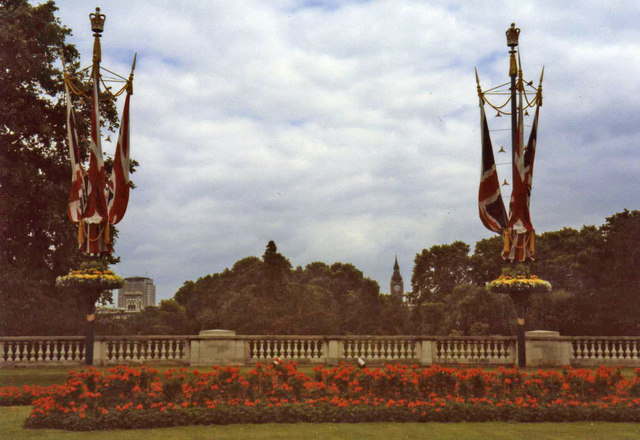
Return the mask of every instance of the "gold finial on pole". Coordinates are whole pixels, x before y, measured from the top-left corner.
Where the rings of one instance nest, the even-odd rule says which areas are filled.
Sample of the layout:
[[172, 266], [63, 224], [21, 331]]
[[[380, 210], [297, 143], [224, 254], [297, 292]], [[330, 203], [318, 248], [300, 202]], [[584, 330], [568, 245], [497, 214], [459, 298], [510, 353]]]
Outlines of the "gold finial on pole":
[[477, 70], [477, 66], [475, 69], [475, 73], [477, 85], [477, 89], [478, 95], [479, 96], [482, 101], [483, 99], [483, 95], [480, 84], [479, 79], [478, 73]]
[[133, 94], [133, 79], [137, 56], [137, 51], [134, 55], [134, 59], [133, 61], [131, 70], [127, 84], [127, 93], [131, 95]]
[[516, 48], [518, 44], [520, 29], [515, 27], [515, 23], [512, 23], [510, 28], [506, 32], [507, 44], [510, 49], [509, 53], [511, 54], [510, 59], [510, 71], [509, 75], [512, 76], [517, 74], [517, 66], [515, 56]]
[[101, 34], [104, 29], [104, 24], [106, 17], [105, 15], [100, 13], [100, 8], [96, 7], [95, 13], [88, 14], [90, 18], [91, 24], [91, 28], [94, 33], [94, 39], [93, 58], [94, 64], [98, 63], [99, 64], [101, 60], [101, 53], [100, 40]]
[[539, 106], [542, 106], [542, 101], [543, 103], [542, 96], [542, 86], [544, 71], [544, 65], [541, 72], [541, 74], [538, 89], [537, 93], [538, 103]]

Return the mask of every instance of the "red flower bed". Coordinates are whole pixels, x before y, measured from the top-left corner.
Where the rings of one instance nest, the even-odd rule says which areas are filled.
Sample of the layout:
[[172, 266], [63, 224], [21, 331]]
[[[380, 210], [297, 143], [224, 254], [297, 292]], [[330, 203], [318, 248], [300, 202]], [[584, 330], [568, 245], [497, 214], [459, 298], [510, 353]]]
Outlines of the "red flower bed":
[[37, 385], [24, 385], [20, 387], [14, 386], [0, 387], [0, 406], [30, 405], [34, 399], [45, 396], [59, 393], [66, 386], [62, 385], [41, 386]]
[[103, 373], [94, 369], [71, 373], [65, 385], [36, 399], [27, 426], [72, 429], [99, 429], [136, 428], [198, 424], [286, 422], [437, 421], [477, 421], [500, 420], [543, 421], [604, 420], [613, 421], [640, 421], [640, 369], [632, 379], [624, 379], [618, 368], [601, 368], [593, 370], [567, 368], [562, 371], [541, 371], [526, 373], [514, 368], [503, 368], [489, 372], [477, 369], [388, 365], [384, 368], [358, 369], [351, 365], [315, 368], [311, 377], [297, 370], [295, 363], [266, 366], [259, 365], [242, 375], [237, 367], [215, 367], [207, 372], [175, 370], [160, 374], [155, 369], [118, 367]]

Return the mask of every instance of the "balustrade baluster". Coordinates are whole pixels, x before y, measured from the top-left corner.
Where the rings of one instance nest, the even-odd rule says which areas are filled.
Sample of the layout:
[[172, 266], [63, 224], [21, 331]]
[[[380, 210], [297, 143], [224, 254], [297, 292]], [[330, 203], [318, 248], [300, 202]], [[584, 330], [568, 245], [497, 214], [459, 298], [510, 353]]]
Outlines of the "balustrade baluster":
[[484, 340], [478, 342], [478, 359], [481, 360], [487, 360], [486, 350], [486, 346], [488, 341]]
[[59, 357], [59, 341], [55, 340], [57, 341], [52, 341], [50, 347], [50, 355], [49, 355], [52, 362], [56, 362], [60, 360]]
[[263, 359], [263, 354], [262, 356], [263, 350], [263, 341], [261, 340], [259, 340], [254, 342], [255, 346], [256, 354], [257, 359]]
[[32, 362], [36, 360], [36, 348], [37, 342], [26, 342], [27, 346], [27, 353], [28, 351], [27, 361]]
[[638, 358], [637, 341], [635, 338], [632, 342], [631, 357], [633, 360], [637, 360]]
[[152, 340], [148, 340], [146, 344], [145, 355], [145, 359], [156, 359], [157, 357], [157, 348], [155, 342]]
[[622, 342], [614, 341], [612, 341], [612, 349], [614, 353], [613, 356], [614, 359], [621, 359], [622, 357], [622, 352], [621, 348]]
[[68, 341], [59, 341], [58, 347], [59, 349], [59, 360], [67, 360], [69, 350], [71, 349], [69, 345], [71, 343]]
[[51, 358], [50, 357], [50, 347], [52, 343], [52, 341], [48, 340], [42, 342], [41, 351], [41, 357], [43, 362], [50, 362]]
[[602, 358], [605, 360], [610, 360], [611, 358], [611, 348], [610, 344], [608, 340], [603, 340], [602, 343], [603, 350], [602, 354]]
[[260, 341], [254, 340], [252, 340], [248, 343], [250, 343], [250, 353], [253, 359], [259, 360], [261, 358], [260, 355], [260, 351], [259, 347]]

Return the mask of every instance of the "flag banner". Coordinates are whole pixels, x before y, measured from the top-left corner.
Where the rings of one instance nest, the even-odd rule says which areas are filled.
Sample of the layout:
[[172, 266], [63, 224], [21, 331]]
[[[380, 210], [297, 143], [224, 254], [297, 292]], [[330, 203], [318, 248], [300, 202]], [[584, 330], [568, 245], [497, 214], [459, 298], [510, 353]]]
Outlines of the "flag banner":
[[509, 219], [507, 228], [504, 232], [504, 246], [502, 257], [507, 260], [521, 262], [535, 259], [535, 243], [534, 239], [535, 233], [530, 218], [529, 206], [534, 157], [537, 133], [538, 108], [536, 113], [526, 153], [523, 149], [523, 118], [521, 113], [518, 119], [518, 132], [512, 167], [513, 173], [513, 185], [509, 209]]
[[130, 155], [129, 142], [130, 138], [129, 121], [129, 108], [130, 94], [127, 93], [122, 116], [120, 130], [115, 155], [112, 172], [109, 178], [107, 199], [108, 203], [109, 223], [116, 225], [123, 217], [127, 208], [129, 197], [129, 163]]
[[479, 213], [482, 223], [490, 230], [497, 233], [501, 233], [507, 225], [507, 216], [500, 189], [500, 185], [497, 173], [488, 126], [483, 104], [481, 99], [480, 107], [481, 111], [482, 162], [482, 167], [478, 198], [479, 206]]
[[509, 207], [509, 220], [507, 226], [518, 233], [524, 233], [532, 229], [527, 201], [525, 181], [524, 163], [522, 128], [522, 118], [519, 118], [518, 125], [518, 134], [513, 159], [512, 169], [513, 183]]
[[100, 133], [99, 86], [99, 72], [94, 68], [93, 77], [92, 110], [91, 119], [90, 157], [87, 184], [87, 205], [82, 217], [81, 227], [86, 229], [79, 234], [83, 237], [80, 251], [91, 254], [110, 253], [110, 247], [104, 238], [108, 230], [108, 213], [105, 194], [106, 174], [102, 152]]
[[504, 232], [504, 246], [502, 254], [502, 258], [508, 260], [521, 262], [535, 259], [535, 231], [532, 230], [521, 233], [516, 232], [513, 228], [507, 228]]
[[75, 116], [72, 105], [70, 92], [67, 84], [65, 80], [65, 87], [67, 111], [67, 133], [69, 152], [71, 160], [72, 177], [70, 194], [67, 212], [70, 219], [73, 223], [79, 223], [86, 206], [85, 172], [82, 166], [79, 149], [79, 141], [77, 133]]
[[537, 105], [533, 123], [526, 150], [524, 153], [524, 178], [527, 203], [527, 207], [530, 207], [530, 202], [532, 187], [532, 180], [534, 163], [537, 140], [537, 133], [539, 109], [539, 105]]

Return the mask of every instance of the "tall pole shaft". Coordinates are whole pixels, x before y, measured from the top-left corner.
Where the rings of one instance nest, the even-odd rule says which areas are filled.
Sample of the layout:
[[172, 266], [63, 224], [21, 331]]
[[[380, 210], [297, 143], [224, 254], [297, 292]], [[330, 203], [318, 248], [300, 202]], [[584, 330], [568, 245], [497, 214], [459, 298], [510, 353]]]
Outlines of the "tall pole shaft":
[[[518, 116], [517, 97], [517, 67], [515, 54], [517, 53], [514, 47], [510, 52], [510, 72], [511, 86], [510, 90], [511, 94], [511, 124], [512, 146], [512, 172], [514, 172], [515, 154], [517, 146], [518, 132], [517, 120]], [[512, 184], [514, 181], [512, 175]]]
[[[516, 151], [519, 139], [518, 127], [519, 109], [517, 100], [518, 82], [517, 84], [518, 68], [518, 64], [516, 60], [516, 56], [520, 29], [515, 27], [513, 22], [510, 28], [506, 31], [507, 41], [510, 57], [510, 66], [509, 73], [511, 81], [511, 87], [510, 91], [511, 101], [511, 124], [512, 146], [512, 177], [513, 189], [515, 185], [516, 171]], [[511, 295], [515, 306], [516, 311], [517, 331], [517, 348], [518, 366], [523, 369], [526, 365], [525, 328], [525, 317], [527, 298], [523, 295], [515, 292]]]
[[[94, 360], [95, 311], [95, 304], [99, 297], [99, 291], [96, 295], [94, 292], [82, 292], [87, 296], [86, 313], [85, 336], [85, 364], [89, 366], [93, 366]], [[97, 7], [95, 13], [89, 14], [92, 30], [94, 33], [93, 60], [93, 81], [99, 81], [100, 75], [101, 47], [100, 40], [101, 34], [104, 28], [105, 15], [100, 13], [100, 9]], [[99, 90], [99, 82], [95, 85]], [[98, 120], [95, 124], [99, 124]]]

